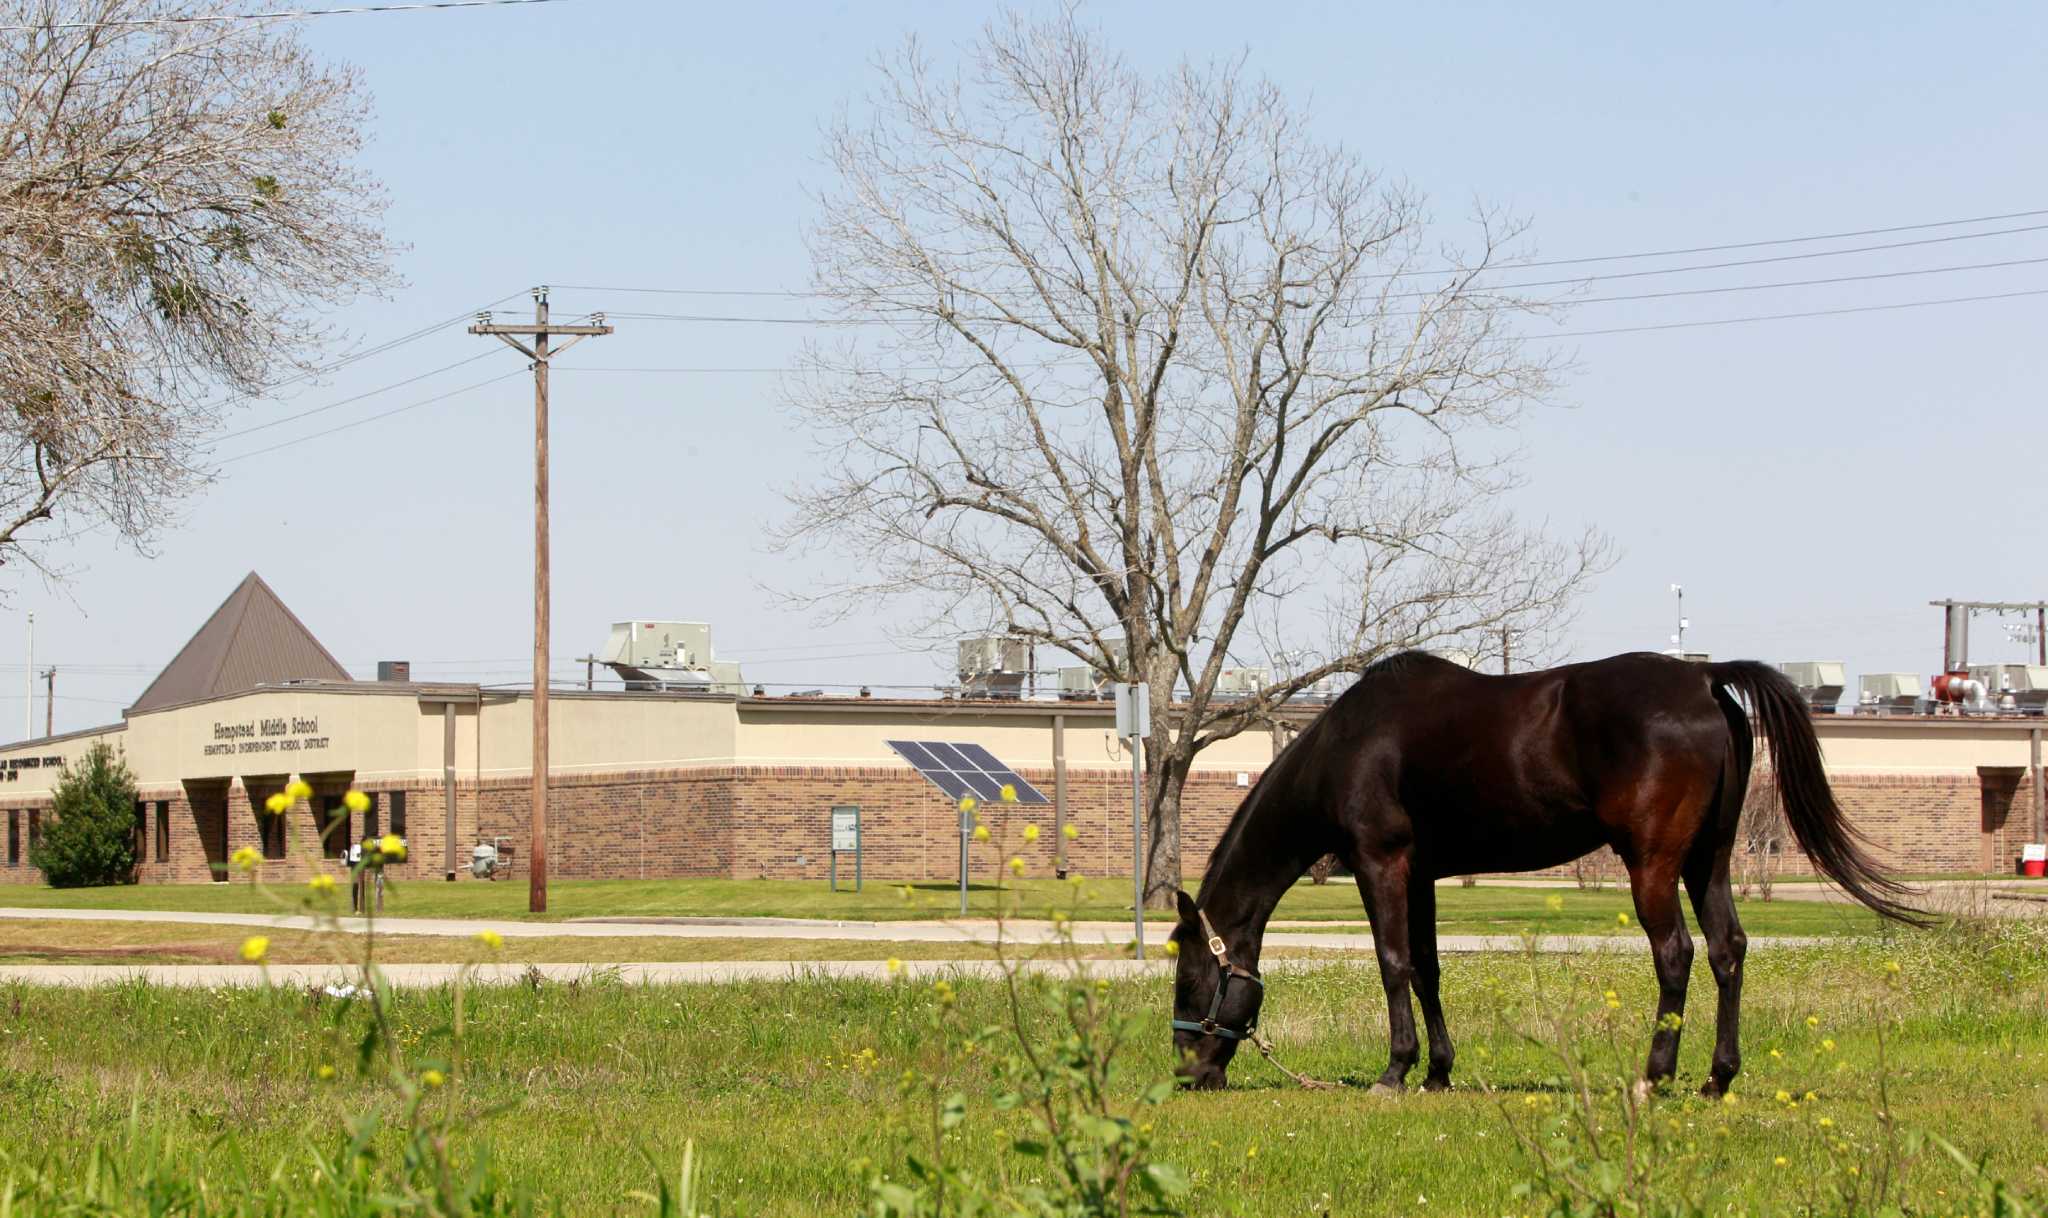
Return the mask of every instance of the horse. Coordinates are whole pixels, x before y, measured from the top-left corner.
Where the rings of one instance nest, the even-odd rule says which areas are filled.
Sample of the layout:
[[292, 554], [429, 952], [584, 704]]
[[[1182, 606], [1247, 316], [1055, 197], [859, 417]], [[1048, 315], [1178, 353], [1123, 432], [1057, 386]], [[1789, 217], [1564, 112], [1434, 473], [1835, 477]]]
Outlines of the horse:
[[1435, 881], [1449, 876], [1554, 868], [1608, 845], [1626, 865], [1638, 921], [1651, 946], [1660, 998], [1643, 1081], [1653, 1086], [1674, 1076], [1694, 943], [1677, 902], [1682, 878], [1704, 936], [1718, 995], [1716, 1041], [1703, 1095], [1723, 1095], [1740, 1068], [1739, 1011], [1746, 943], [1730, 884], [1730, 861], [1755, 753], [1747, 702], [1771, 748], [1778, 795], [1799, 845], [1823, 874], [1886, 919], [1924, 925], [1904, 887], [1873, 862], [1832, 796], [1806, 702], [1780, 671], [1755, 661], [1704, 663], [1642, 652], [1511, 675], [1484, 675], [1425, 652], [1404, 652], [1374, 663], [1277, 757], [1245, 797], [1218, 842], [1195, 898], [1179, 892], [1172, 1030], [1183, 1087], [1220, 1089], [1239, 1043], [1253, 1035], [1265, 991], [1257, 970], [1264, 929], [1277, 902], [1315, 861], [1332, 852], [1352, 868], [1371, 928], [1388, 1010], [1391, 1058], [1373, 1089], [1400, 1092], [1420, 1055], [1410, 993], [1419, 1000], [1429, 1040], [1425, 1091], [1448, 1088], [1455, 1054], [1440, 1004]]

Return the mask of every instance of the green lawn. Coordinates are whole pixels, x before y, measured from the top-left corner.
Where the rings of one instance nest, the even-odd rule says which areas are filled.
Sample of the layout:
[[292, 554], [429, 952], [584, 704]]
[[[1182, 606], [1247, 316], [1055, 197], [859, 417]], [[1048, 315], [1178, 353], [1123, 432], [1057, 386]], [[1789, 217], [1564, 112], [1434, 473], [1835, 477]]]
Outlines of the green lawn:
[[[981, 1059], [948, 1058], [930, 1029], [935, 993], [924, 984], [813, 981], [642, 989], [602, 983], [470, 990], [462, 1064], [443, 1093], [466, 1117], [465, 1150], [487, 1145], [499, 1167], [572, 1215], [648, 1213], [629, 1193], [653, 1185], [652, 1161], [673, 1172], [691, 1139], [719, 1212], [758, 1215], [853, 1214], [862, 1203], [861, 1159], [900, 1178], [910, 1135], [928, 1115], [897, 1095], [904, 1069], [948, 1073], [966, 1095], [966, 1113], [946, 1152], [977, 1170], [1042, 1171], [1007, 1150], [1021, 1118], [997, 1107]], [[2048, 1189], [2042, 1147], [2048, 1109], [2048, 953], [2038, 932], [2009, 929], [1990, 935], [1899, 935], [1753, 954], [1747, 976], [1746, 1069], [1732, 1107], [1689, 1096], [1705, 1065], [1712, 989], [1701, 954], [1681, 1066], [1685, 1090], [1656, 1103], [1649, 1118], [1668, 1133], [1674, 1184], [1714, 1212], [1789, 1213], [1875, 1143], [1877, 1026], [1887, 1020], [1889, 1106], [1906, 1130], [1935, 1132], [2037, 1195]], [[1398, 1097], [1293, 1090], [1259, 1060], [1239, 1060], [1227, 1093], [1175, 1095], [1143, 1117], [1155, 1124], [1159, 1156], [1191, 1173], [1190, 1214], [1496, 1214], [1523, 1210], [1510, 1191], [1529, 1171], [1506, 1121], [1542, 1121], [1557, 1098], [1558, 1064], [1523, 1039], [1541, 1012], [1585, 1007], [1594, 1042], [1608, 1029], [1631, 1063], [1646, 1033], [1655, 984], [1640, 959], [1492, 955], [1448, 959], [1445, 1000], [1461, 1051], [1458, 1092]], [[334, 1004], [297, 992], [164, 990], [131, 984], [86, 991], [0, 986], [0, 1157], [61, 1172], [137, 1111], [172, 1163], [210, 1171], [214, 1189], [239, 1188], [310, 1139], [326, 1145], [358, 1111], [395, 1112], [395, 1100], [355, 1076], [350, 1037], [333, 1023]], [[1385, 1061], [1384, 1011], [1373, 969], [1338, 964], [1277, 979], [1263, 1021], [1288, 1064], [1321, 1077], [1368, 1081]], [[1109, 984], [1105, 1001], [1142, 1019], [1119, 1102], [1170, 1070], [1163, 978]], [[403, 991], [395, 1006], [401, 1042], [417, 1058], [449, 1058], [450, 991]], [[1905, 1177], [1913, 1212], [1948, 1213], [1967, 1187], [1960, 1168], [1931, 1151]], [[1001, 992], [993, 982], [958, 982], [962, 1023], [1001, 1022]], [[1027, 994], [1026, 1021], [1042, 1036], [1056, 999]], [[1831, 1162], [1822, 1142], [1839, 1138], [1852, 1152]], [[1795, 1112], [1771, 1098], [1816, 1093]], [[1611, 986], [1621, 1007], [1606, 1015], [1600, 995]], [[1898, 980], [1886, 983], [1885, 961], [1904, 964]]]
[[[869, 883], [862, 892], [831, 892], [823, 882], [707, 879], [636, 881], [559, 881], [550, 885], [550, 911], [541, 918], [684, 916], [768, 916], [862, 920], [931, 919], [958, 915], [957, 888], [942, 884], [917, 884], [906, 899], [900, 885]], [[1444, 933], [1638, 933], [1619, 924], [1616, 915], [1634, 910], [1626, 891], [1452, 886], [1439, 886], [1439, 925]], [[242, 879], [219, 885], [149, 885], [61, 890], [38, 886], [0, 886], [0, 907], [123, 909], [268, 913], [298, 900], [290, 888], [264, 889]], [[1079, 885], [1028, 878], [1011, 887], [977, 886], [970, 891], [970, 914], [987, 917], [999, 903], [1030, 916], [1064, 908], [1080, 919], [1116, 921], [1130, 916], [1129, 880], [1089, 879]], [[519, 884], [412, 880], [392, 884], [385, 909], [390, 916], [528, 918], [526, 888]], [[1782, 899], [1742, 903], [1744, 926], [1751, 935], [1853, 934], [1874, 931], [1879, 920], [1857, 907]], [[1274, 917], [1362, 925], [1363, 915], [1356, 886], [1341, 878], [1321, 887], [1303, 880], [1282, 902]], [[1150, 920], [1165, 921], [1170, 915], [1153, 911]], [[1562, 901], [1561, 910], [1548, 907], [1553, 895]]]

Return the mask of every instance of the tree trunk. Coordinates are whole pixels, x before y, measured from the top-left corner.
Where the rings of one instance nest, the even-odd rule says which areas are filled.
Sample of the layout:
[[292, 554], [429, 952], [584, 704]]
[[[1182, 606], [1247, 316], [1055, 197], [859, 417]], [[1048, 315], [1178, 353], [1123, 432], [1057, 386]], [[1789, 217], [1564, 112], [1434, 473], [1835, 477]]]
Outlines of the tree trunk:
[[1181, 851], [1181, 799], [1191, 760], [1180, 756], [1177, 750], [1162, 755], [1148, 750], [1146, 765], [1147, 800], [1145, 902], [1149, 909], [1172, 909], [1182, 884]]

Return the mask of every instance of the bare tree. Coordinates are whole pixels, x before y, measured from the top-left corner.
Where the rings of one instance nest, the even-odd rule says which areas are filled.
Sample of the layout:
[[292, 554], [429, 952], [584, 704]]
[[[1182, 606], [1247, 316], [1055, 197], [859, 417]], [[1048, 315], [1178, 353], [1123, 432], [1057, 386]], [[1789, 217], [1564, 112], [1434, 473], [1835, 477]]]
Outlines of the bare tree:
[[0, 560], [41, 564], [51, 542], [67, 532], [106, 526], [143, 547], [179, 498], [203, 479], [196, 450], [234, 398], [307, 368], [322, 335], [313, 313], [386, 281], [389, 253], [375, 222], [383, 207], [376, 183], [352, 165], [369, 112], [356, 72], [319, 65], [279, 23], [178, 21], [210, 10], [188, 0], [0, 0], [0, 335]]
[[1772, 900], [1775, 879], [1781, 867], [1790, 833], [1789, 825], [1777, 792], [1774, 772], [1759, 766], [1754, 771], [1739, 814], [1738, 835], [1742, 852], [1739, 879], [1739, 893], [1746, 898], [1754, 886], [1762, 900]]
[[[1478, 646], [1509, 626], [1532, 652], [1604, 556], [1597, 535], [1559, 545], [1515, 524], [1501, 498], [1515, 483], [1504, 427], [1553, 388], [1554, 364], [1516, 339], [1510, 323], [1530, 303], [1484, 285], [1519, 230], [1482, 210], [1472, 225], [1479, 251], [1465, 258], [1437, 243], [1420, 194], [1369, 171], [1352, 152], [1319, 144], [1275, 85], [1246, 79], [1238, 63], [1185, 66], [1158, 80], [1133, 70], [1067, 15], [1042, 24], [1007, 17], [986, 29], [962, 75], [939, 73], [914, 43], [879, 65], [879, 92], [828, 132], [829, 186], [811, 240], [817, 288], [847, 338], [810, 346], [789, 398], [820, 439], [820, 472], [794, 499], [787, 540], [827, 547], [861, 572], [805, 598], [844, 609], [896, 594], [920, 598], [926, 636], [991, 629], [1072, 653], [1113, 679], [1148, 682], [1156, 714], [1147, 747], [1149, 901], [1169, 900], [1181, 881], [1180, 804], [1191, 763], [1203, 747], [1265, 720], [1288, 698], [1400, 648]], [[1264, 663], [1255, 688], [1218, 691], [1224, 671]]]

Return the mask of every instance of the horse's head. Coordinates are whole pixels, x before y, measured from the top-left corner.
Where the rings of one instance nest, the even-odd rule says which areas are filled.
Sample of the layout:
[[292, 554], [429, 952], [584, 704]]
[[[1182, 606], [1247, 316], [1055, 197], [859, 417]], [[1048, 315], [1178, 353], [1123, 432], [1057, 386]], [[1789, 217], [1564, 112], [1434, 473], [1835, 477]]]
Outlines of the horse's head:
[[1226, 1085], [1226, 1070], [1241, 1041], [1256, 1023], [1264, 991], [1257, 976], [1232, 961], [1193, 899], [1183, 892], [1178, 894], [1179, 922], [1171, 936], [1177, 947], [1177, 969], [1174, 996], [1173, 1033], [1182, 1085], [1197, 1089], [1221, 1089]]

